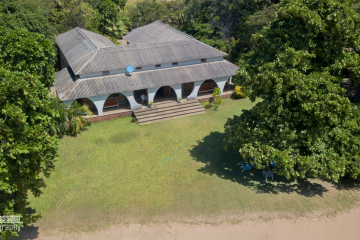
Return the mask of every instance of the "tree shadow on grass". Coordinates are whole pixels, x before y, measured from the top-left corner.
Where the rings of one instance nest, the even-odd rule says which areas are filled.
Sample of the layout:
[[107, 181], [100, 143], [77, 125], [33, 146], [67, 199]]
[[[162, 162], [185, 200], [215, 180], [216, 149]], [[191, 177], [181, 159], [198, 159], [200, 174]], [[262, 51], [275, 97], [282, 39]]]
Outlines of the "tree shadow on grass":
[[218, 177], [238, 183], [255, 190], [258, 193], [271, 193], [275, 194], [282, 193], [296, 193], [308, 197], [321, 196], [328, 191], [325, 187], [320, 184], [311, 182], [305, 179], [304, 180], [290, 181], [284, 177], [274, 174], [274, 181], [270, 178], [266, 181], [262, 174], [262, 170], [257, 170], [253, 168], [249, 171], [240, 172], [240, 161], [244, 161], [238, 151], [232, 149], [226, 150], [228, 151], [223, 150], [224, 145], [223, 143], [224, 133], [215, 132], [211, 132], [208, 136], [204, 137], [200, 142], [189, 151], [192, 157], [198, 162], [206, 163], [206, 165], [198, 170], [200, 172], [211, 175], [217, 175]]
[[[30, 225], [24, 224], [24, 227], [20, 229], [19, 236], [19, 237], [13, 239], [19, 240], [36, 239], [38, 238], [39, 231], [38, 233], [38, 229], [40, 228], [33, 225]], [[29, 214], [36, 214], [36, 210], [30, 207], [28, 208], [26, 208], [26, 213]]]
[[19, 237], [13, 239], [16, 240], [20, 240], [37, 239], [38, 237], [38, 233], [39, 235], [38, 228], [40, 227], [36, 227], [32, 225], [31, 226], [27, 225], [25, 225], [20, 231], [18, 234], [19, 234]]

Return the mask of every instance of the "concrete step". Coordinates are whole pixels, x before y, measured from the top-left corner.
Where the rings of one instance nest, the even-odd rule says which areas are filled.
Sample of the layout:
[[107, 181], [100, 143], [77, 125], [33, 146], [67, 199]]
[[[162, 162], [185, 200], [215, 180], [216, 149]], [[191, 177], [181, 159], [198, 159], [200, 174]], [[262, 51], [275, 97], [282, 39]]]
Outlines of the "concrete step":
[[170, 108], [162, 109], [156, 108], [151, 111], [136, 113], [136, 116], [139, 118], [145, 117], [153, 115], [158, 115], [165, 114], [171, 112], [177, 112], [186, 111], [194, 109], [199, 109], [203, 110], [202, 106], [192, 104], [192, 105], [183, 106], [179, 107], [180, 106]]
[[160, 114], [154, 115], [153, 115], [146, 117], [138, 118], [138, 121], [141, 122], [153, 121], [159, 119], [163, 119], [171, 117], [180, 116], [186, 114], [200, 113], [204, 113], [206, 111], [199, 109], [193, 109], [185, 111], [168, 112]]
[[190, 101], [185, 101], [181, 103], [173, 102], [167, 102], [163, 104], [157, 104], [152, 108], [135, 110], [134, 113], [135, 116], [139, 122], [140, 125], [151, 123], [155, 122], [168, 120], [181, 117], [189, 116], [206, 112], [197, 100], [192, 100]]
[[141, 123], [139, 122], [140, 125], [149, 124], [151, 123], [164, 121], [178, 118], [186, 117], [199, 114], [204, 113], [205, 113], [205, 111], [203, 112], [193, 113], [189, 114], [185, 114], [177, 116], [166, 118], [156, 120], [152, 121], [145, 122]]

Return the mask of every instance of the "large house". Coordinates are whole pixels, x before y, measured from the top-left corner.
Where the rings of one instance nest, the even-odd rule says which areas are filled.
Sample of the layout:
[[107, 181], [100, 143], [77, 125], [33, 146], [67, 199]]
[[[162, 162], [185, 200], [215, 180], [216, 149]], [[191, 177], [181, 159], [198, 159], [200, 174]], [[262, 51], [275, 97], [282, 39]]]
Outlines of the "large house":
[[[181, 99], [196, 100], [202, 92], [212, 91], [214, 87], [219, 87], [223, 95], [225, 86], [236, 72], [238, 67], [223, 58], [226, 54], [193, 38], [186, 34], [160, 22], [156, 22], [134, 29], [122, 38], [128, 43], [124, 45], [116, 45], [104, 36], [82, 29], [76, 28], [57, 36], [57, 41], [60, 51], [62, 70], [56, 73], [54, 86], [58, 97], [63, 102], [70, 105], [75, 101], [86, 103], [93, 108], [95, 116], [102, 116], [106, 114], [105, 108], [115, 105], [122, 111], [130, 112], [144, 107], [140, 96], [146, 96], [146, 104], [172, 98], [175, 102]], [[126, 70], [129, 65], [133, 66], [133, 72]]]

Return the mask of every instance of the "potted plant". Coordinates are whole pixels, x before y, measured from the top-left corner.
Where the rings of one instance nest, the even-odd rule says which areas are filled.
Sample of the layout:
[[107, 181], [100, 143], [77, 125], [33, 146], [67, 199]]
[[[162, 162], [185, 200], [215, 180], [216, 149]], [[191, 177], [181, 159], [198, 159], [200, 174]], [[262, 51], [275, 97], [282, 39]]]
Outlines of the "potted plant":
[[182, 102], [182, 98], [179, 98], [178, 102], [179, 101], [180, 104]]
[[152, 108], [153, 108], [153, 102], [149, 102], [149, 107]]

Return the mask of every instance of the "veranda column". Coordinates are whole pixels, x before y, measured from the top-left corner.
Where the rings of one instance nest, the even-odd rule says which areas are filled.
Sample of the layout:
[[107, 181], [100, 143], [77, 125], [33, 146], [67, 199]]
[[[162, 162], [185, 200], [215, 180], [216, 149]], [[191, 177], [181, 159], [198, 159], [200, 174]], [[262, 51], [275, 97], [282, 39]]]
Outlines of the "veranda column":
[[230, 77], [230, 76], [228, 77], [220, 78], [212, 79], [217, 83], [219, 90], [220, 88], [221, 94], [222, 95], [223, 95], [223, 91], [226, 83], [227, 81]]
[[62, 102], [70, 107], [75, 100], [74, 98], [73, 100], [68, 100]]
[[151, 88], [147, 89], [148, 101], [148, 105], [149, 103], [154, 101], [154, 98], [156, 93], [159, 88], [160, 87], [155, 87], [157, 88]]
[[128, 100], [129, 101], [131, 110], [141, 109], [142, 107], [142, 105], [137, 103], [134, 97], [133, 92], [134, 91], [130, 91], [128, 92], [122, 92], [122, 93]]
[[89, 99], [93, 102], [97, 109], [98, 115], [98, 116], [102, 116], [103, 114], [103, 110], [104, 104], [109, 95], [103, 95], [101, 96], [91, 97], [87, 98]]
[[177, 99], [178, 101], [181, 97], [182, 99], [182, 88], [181, 84], [178, 84], [174, 85], [170, 85], [170, 88], [171, 86], [174, 90], [176, 94]]
[[198, 81], [194, 82], [194, 87], [191, 93], [187, 98], [189, 100], [193, 100], [197, 99], [198, 94], [199, 90], [199, 89], [201, 85], [205, 80], [201, 80], [203, 81]]

